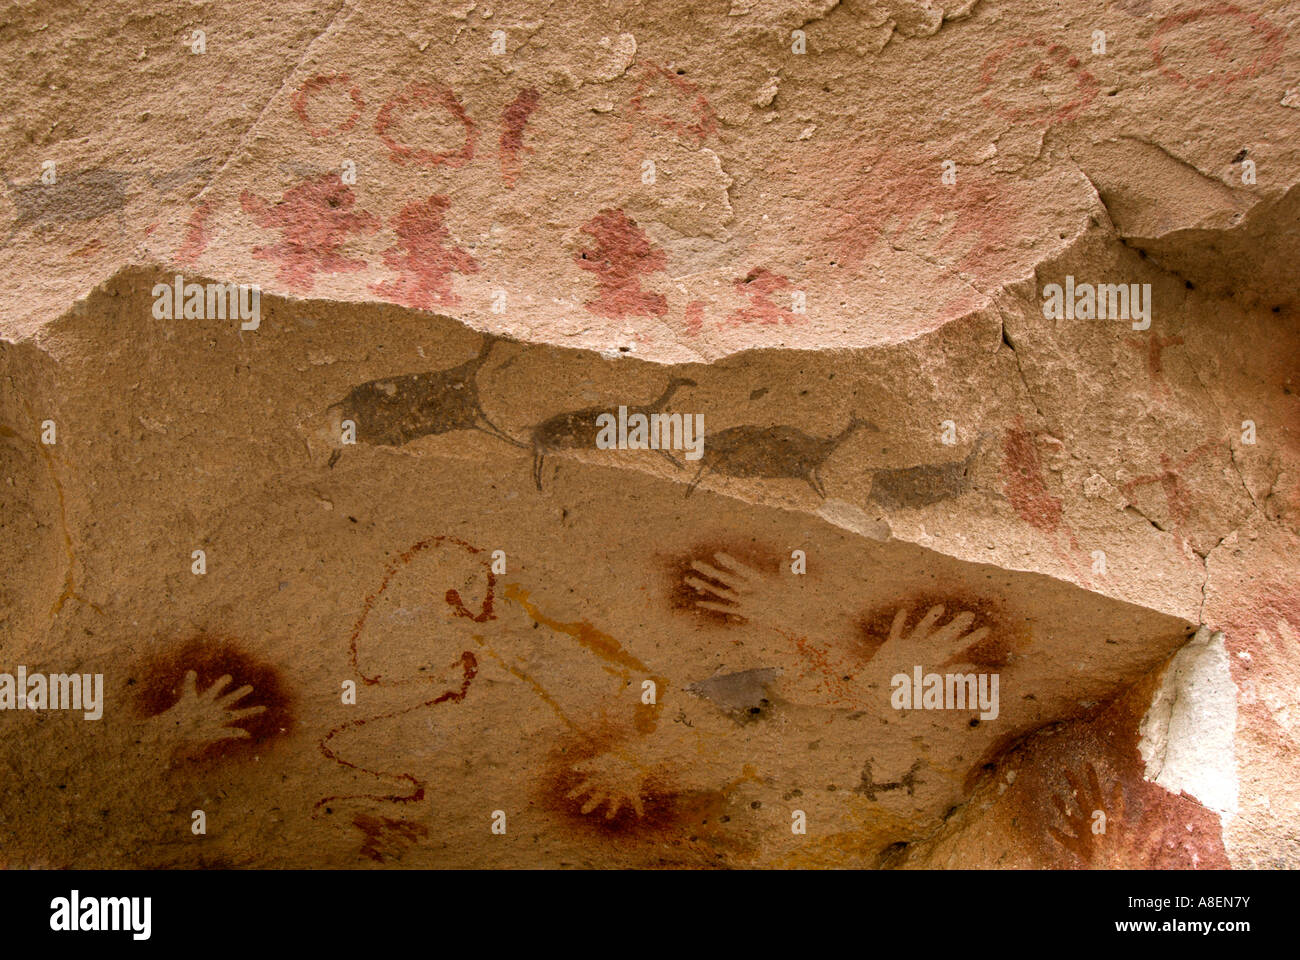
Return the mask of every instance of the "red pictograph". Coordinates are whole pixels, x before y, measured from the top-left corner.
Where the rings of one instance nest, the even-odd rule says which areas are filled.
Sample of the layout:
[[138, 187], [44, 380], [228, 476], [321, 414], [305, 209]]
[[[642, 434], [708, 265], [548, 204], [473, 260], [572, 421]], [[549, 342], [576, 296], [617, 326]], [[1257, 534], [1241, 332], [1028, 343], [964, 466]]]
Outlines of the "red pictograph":
[[1007, 430], [1004, 436], [1004, 462], [1003, 469], [1004, 491], [1020, 518], [1046, 534], [1055, 534], [1062, 526], [1063, 518], [1062, 499], [1050, 494], [1045, 481], [1045, 472], [1036, 447], [1033, 434], [1024, 428], [1023, 421], [1018, 419], [1014, 428]]
[[1192, 508], [1190, 493], [1178, 472], [1195, 462], [1221, 441], [1212, 439], [1201, 444], [1176, 462], [1166, 454], [1160, 454], [1161, 471], [1157, 473], [1136, 477], [1122, 485], [1124, 492], [1129, 495], [1142, 486], [1159, 483], [1166, 500], [1170, 520], [1176, 524], [1183, 524], [1190, 516]]
[[704, 322], [704, 302], [699, 300], [693, 300], [686, 305], [684, 315], [686, 334], [691, 337], [697, 336], [701, 332]]
[[513, 189], [519, 175], [520, 167], [518, 156], [521, 149], [531, 152], [531, 148], [523, 146], [523, 132], [531, 115], [539, 105], [540, 95], [536, 89], [528, 88], [521, 91], [503, 110], [501, 116], [501, 124], [502, 130], [499, 141], [499, 157], [502, 177], [508, 189]]
[[1125, 342], [1132, 348], [1147, 355], [1147, 368], [1153, 391], [1159, 396], [1166, 396], [1169, 391], [1163, 376], [1163, 351], [1165, 347], [1182, 345], [1185, 339], [1181, 336], [1161, 337], [1154, 334], [1146, 337], [1128, 337]]
[[595, 240], [594, 248], [581, 250], [574, 258], [579, 267], [595, 274], [599, 285], [598, 296], [585, 302], [587, 309], [598, 315], [614, 318], [633, 316], [663, 316], [667, 311], [667, 299], [661, 294], [642, 290], [641, 277], [667, 269], [667, 259], [663, 251], [651, 243], [643, 230], [620, 210], [604, 209], [580, 228]]
[[[645, 61], [642, 65], [642, 75], [630, 101], [631, 108], [638, 113], [645, 112], [651, 120], [659, 126], [700, 142], [717, 131], [717, 121], [713, 109], [705, 97], [695, 86], [678, 75], [653, 62]], [[654, 97], [666, 91], [674, 102], [659, 110], [652, 109]]]
[[[1154, 60], [1162, 74], [1184, 88], [1204, 89], [1213, 85], [1228, 87], [1240, 80], [1257, 76], [1276, 64], [1283, 54], [1285, 30], [1260, 17], [1231, 4], [1217, 4], [1171, 15], [1161, 20], [1148, 43]], [[1202, 42], [1205, 49], [1195, 49]]]
[[[410, 162], [430, 166], [445, 164], [451, 167], [461, 167], [473, 158], [477, 133], [476, 127], [452, 89], [413, 81], [402, 94], [384, 104], [378, 112], [374, 128], [375, 132], [390, 151], [391, 159], [400, 165]], [[464, 139], [459, 149], [436, 151], [398, 141], [394, 135], [400, 132], [400, 124], [396, 118], [404, 110], [413, 106], [428, 107], [435, 105], [442, 106], [464, 129]]]
[[770, 325], [797, 322], [799, 317], [790, 310], [780, 306], [771, 299], [774, 294], [783, 293], [788, 301], [794, 287], [788, 278], [763, 268], [756, 268], [745, 276], [734, 281], [734, 288], [750, 300], [748, 305], [733, 312], [725, 321], [726, 325], [734, 326], [742, 324], [757, 323]]
[[[366, 105], [358, 87], [353, 85], [349, 74], [322, 74], [308, 79], [300, 86], [291, 99], [292, 108], [309, 135], [315, 138], [324, 138], [339, 132], [347, 132], [354, 127]], [[335, 126], [315, 124], [308, 115], [308, 104], [314, 96], [335, 85], [346, 88], [354, 109], [347, 119]]]
[[451, 277], [452, 273], [471, 274], [480, 271], [479, 263], [469, 253], [454, 245], [448, 245], [450, 234], [444, 223], [444, 217], [449, 205], [449, 198], [443, 195], [433, 195], [426, 200], [408, 203], [390, 221], [400, 242], [384, 251], [384, 263], [399, 273], [397, 280], [372, 285], [375, 292], [388, 299], [416, 309], [430, 309], [436, 304], [456, 304], [460, 300], [451, 291]]
[[196, 207], [188, 221], [184, 240], [177, 254], [177, 260], [181, 265], [193, 266], [208, 244], [207, 221], [214, 207], [212, 201], [203, 201]]
[[[982, 65], [979, 87], [984, 105], [1006, 119], [1016, 123], [1027, 123], [1045, 126], [1072, 119], [1084, 110], [1097, 95], [1101, 84], [1064, 45], [1036, 37], [1013, 39], [986, 57]], [[1042, 89], [1045, 98], [1036, 98], [1027, 105], [1022, 97], [1014, 96], [1013, 85], [1028, 81]], [[1026, 64], [1026, 52], [1032, 61]]]
[[349, 235], [373, 233], [380, 227], [380, 219], [365, 211], [352, 212], [357, 200], [351, 189], [343, 183], [337, 174], [328, 173], [304, 181], [284, 193], [280, 201], [273, 204], [249, 191], [240, 194], [241, 208], [251, 215], [260, 227], [281, 231], [284, 240], [271, 246], [254, 247], [254, 257], [279, 264], [278, 279], [293, 291], [304, 292], [313, 288], [317, 273], [362, 270], [366, 261], [345, 257], [341, 251]]

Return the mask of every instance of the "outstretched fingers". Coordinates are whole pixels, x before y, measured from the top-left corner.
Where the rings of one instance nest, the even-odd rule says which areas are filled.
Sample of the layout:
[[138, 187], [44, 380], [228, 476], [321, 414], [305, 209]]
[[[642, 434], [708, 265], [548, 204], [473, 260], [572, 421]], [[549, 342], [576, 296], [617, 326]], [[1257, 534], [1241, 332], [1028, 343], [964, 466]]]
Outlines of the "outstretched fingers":
[[902, 639], [902, 635], [906, 620], [910, 612], [909, 608], [903, 607], [898, 610], [894, 618], [892, 623], [888, 642], [892, 644], [899, 643]]
[[1122, 783], [1118, 778], [1114, 783], [1111, 798], [1112, 813], [1109, 815], [1109, 819], [1122, 819], [1125, 811], [1125, 801]]
[[246, 739], [252, 736], [249, 731], [241, 727], [233, 726], [229, 727], [224, 727], [210, 738], [212, 742], [218, 742], [231, 739]]
[[1064, 773], [1065, 778], [1071, 789], [1073, 798], [1081, 811], [1084, 811], [1085, 803], [1081, 784], [1072, 771], [1066, 769]]
[[736, 604], [732, 603], [723, 603], [701, 600], [695, 602], [696, 607], [704, 610], [726, 614], [741, 617], [745, 616], [740, 613]]
[[236, 723], [243, 719], [262, 714], [268, 709], [264, 704], [250, 707], [238, 709], [233, 709], [227, 712], [226, 724]]
[[252, 685], [246, 684], [231, 692], [224, 694], [215, 700], [216, 705], [222, 707], [227, 707], [231, 706], [251, 693], [253, 689]]
[[1053, 804], [1067, 824], [1073, 824], [1076, 818], [1076, 814], [1072, 811], [1069, 808], [1059, 795], [1053, 794], [1052, 799]]
[[940, 604], [931, 607], [922, 620], [911, 634], [912, 643], [924, 642], [929, 636], [935, 624], [942, 615], [945, 608]]
[[722, 552], [715, 552], [714, 557], [715, 561], [727, 569], [743, 579], [755, 577], [757, 571], [741, 562]]
[[929, 641], [936, 649], [943, 649], [952, 644], [974, 621], [974, 614], [968, 611], [963, 611], [954, 616], [948, 623], [936, 631]]
[[1091, 791], [1090, 797], [1101, 803], [1103, 796], [1098, 774], [1095, 767], [1090, 763], [1086, 766], [1089, 785]]
[[734, 602], [739, 602], [740, 596], [737, 592], [727, 587], [717, 585], [695, 577], [687, 576], [684, 581], [689, 586], [701, 593], [712, 594], [717, 597]]
[[1048, 826], [1048, 832], [1051, 836], [1068, 849], [1078, 838], [1070, 834], [1068, 834], [1054, 827]]
[[738, 591], [744, 589], [747, 585], [745, 578], [730, 571], [725, 571], [699, 560], [692, 560], [691, 568], [702, 575], [718, 582], [727, 588]]
[[982, 627], [960, 639], [959, 655], [953, 658], [953, 663], [969, 663], [974, 662], [964, 656], [973, 648], [979, 645], [990, 633], [990, 627]]
[[221, 693], [229, 684], [233, 682], [233, 677], [226, 673], [213, 683], [208, 689], [203, 692], [203, 696], [215, 702]]

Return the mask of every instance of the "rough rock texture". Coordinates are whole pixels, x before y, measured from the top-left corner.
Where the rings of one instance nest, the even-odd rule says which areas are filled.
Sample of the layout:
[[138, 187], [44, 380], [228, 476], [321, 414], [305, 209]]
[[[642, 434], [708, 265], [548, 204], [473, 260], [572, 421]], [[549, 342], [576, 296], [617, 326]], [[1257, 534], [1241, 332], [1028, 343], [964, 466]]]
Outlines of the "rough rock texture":
[[[1300, 588], [1300, 333], [1300, 4], [1284, 3], [737, 0], [727, 3], [278, 3], [164, 2], [148, 5], [13, 4], [0, 22], [5, 313], [0, 319], [0, 750], [0, 855], [9, 866], [518, 866], [1263, 867], [1300, 865]], [[703, 450], [603, 449], [596, 416], [625, 412], [703, 417]], [[24, 674], [103, 676], [102, 718], [59, 706], [17, 680]], [[1128, 314], [1051, 313], [1052, 289], [1126, 284]]]

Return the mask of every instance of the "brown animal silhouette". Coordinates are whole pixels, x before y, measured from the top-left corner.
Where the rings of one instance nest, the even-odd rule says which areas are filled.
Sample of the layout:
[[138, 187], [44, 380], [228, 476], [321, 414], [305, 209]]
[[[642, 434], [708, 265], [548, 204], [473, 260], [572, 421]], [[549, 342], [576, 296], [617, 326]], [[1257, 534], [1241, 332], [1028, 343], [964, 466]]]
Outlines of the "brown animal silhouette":
[[15, 218], [4, 241], [8, 242], [24, 227], [29, 225], [44, 226], [54, 223], [89, 221], [113, 212], [121, 213], [127, 202], [127, 186], [133, 177], [133, 173], [102, 168], [95, 168], [59, 174], [55, 183], [45, 184], [38, 179], [26, 184], [13, 183], [5, 177], [4, 181], [15, 208]]
[[835, 450], [860, 428], [880, 429], [874, 424], [854, 416], [838, 435], [827, 438], [813, 437], [791, 426], [781, 425], [771, 427], [741, 426], [730, 428], [710, 437], [707, 442], [699, 471], [688, 486], [686, 496], [690, 495], [706, 473], [712, 471], [731, 477], [786, 478], [806, 480], [820, 497], [826, 497], [819, 471]]
[[880, 469], [873, 471], [873, 483], [869, 498], [887, 509], [923, 507], [964, 493], [969, 485], [969, 471], [983, 444], [986, 434], [981, 434], [965, 459], [937, 464], [925, 464], [901, 468]]
[[[120, 215], [127, 202], [127, 187], [138, 173], [105, 168], [89, 168], [66, 173], [58, 172], [55, 183], [45, 184], [38, 178], [27, 183], [16, 183], [0, 175], [14, 206], [15, 218], [3, 242], [7, 242], [26, 226], [46, 227], [50, 224], [89, 221], [114, 212]], [[197, 178], [207, 180], [212, 164], [211, 158], [200, 158], [165, 174], [156, 175], [146, 170], [143, 175], [158, 192], [166, 193]]]
[[[601, 429], [597, 424], [597, 418], [602, 414], [612, 412], [606, 407], [592, 407], [555, 415], [535, 426], [530, 434], [534, 454], [533, 475], [538, 490], [542, 490], [541, 473], [545, 454], [563, 449], [594, 448]], [[648, 404], [627, 407], [628, 417], [638, 413], [648, 416], [663, 409], [677, 390], [684, 386], [696, 387], [696, 382], [687, 378], [672, 378], [658, 398]], [[681, 467], [665, 450], [658, 452], [676, 466]]]
[[445, 370], [383, 378], [356, 385], [345, 398], [329, 408], [341, 407], [357, 424], [358, 439], [381, 445], [400, 446], [417, 438], [460, 430], [476, 429], [518, 447], [526, 446], [505, 434], [486, 417], [479, 399], [476, 376], [498, 338], [487, 335], [477, 356], [455, 367]]

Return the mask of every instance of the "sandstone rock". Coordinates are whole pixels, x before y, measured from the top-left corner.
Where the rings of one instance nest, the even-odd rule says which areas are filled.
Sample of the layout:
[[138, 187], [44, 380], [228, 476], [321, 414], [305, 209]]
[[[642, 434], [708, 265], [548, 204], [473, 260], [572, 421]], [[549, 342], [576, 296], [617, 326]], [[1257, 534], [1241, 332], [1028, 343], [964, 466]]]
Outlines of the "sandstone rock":
[[[1300, 401], [1296, 401], [1300, 150], [1290, 6], [739, 0], [729, 6], [548, 4], [191, 6], [14, 11], [1, 45], [11, 71], [2, 144], [9, 308], [0, 320], [0, 752], [15, 788], [0, 798], [4, 859], [10, 866], [488, 866], [1289, 867], [1298, 865]], [[57, 677], [75, 674], [80, 709], [50, 709]], [[638, 416], [664, 430], [665, 449], [637, 449]], [[20, 709], [18, 672], [50, 686]]]

